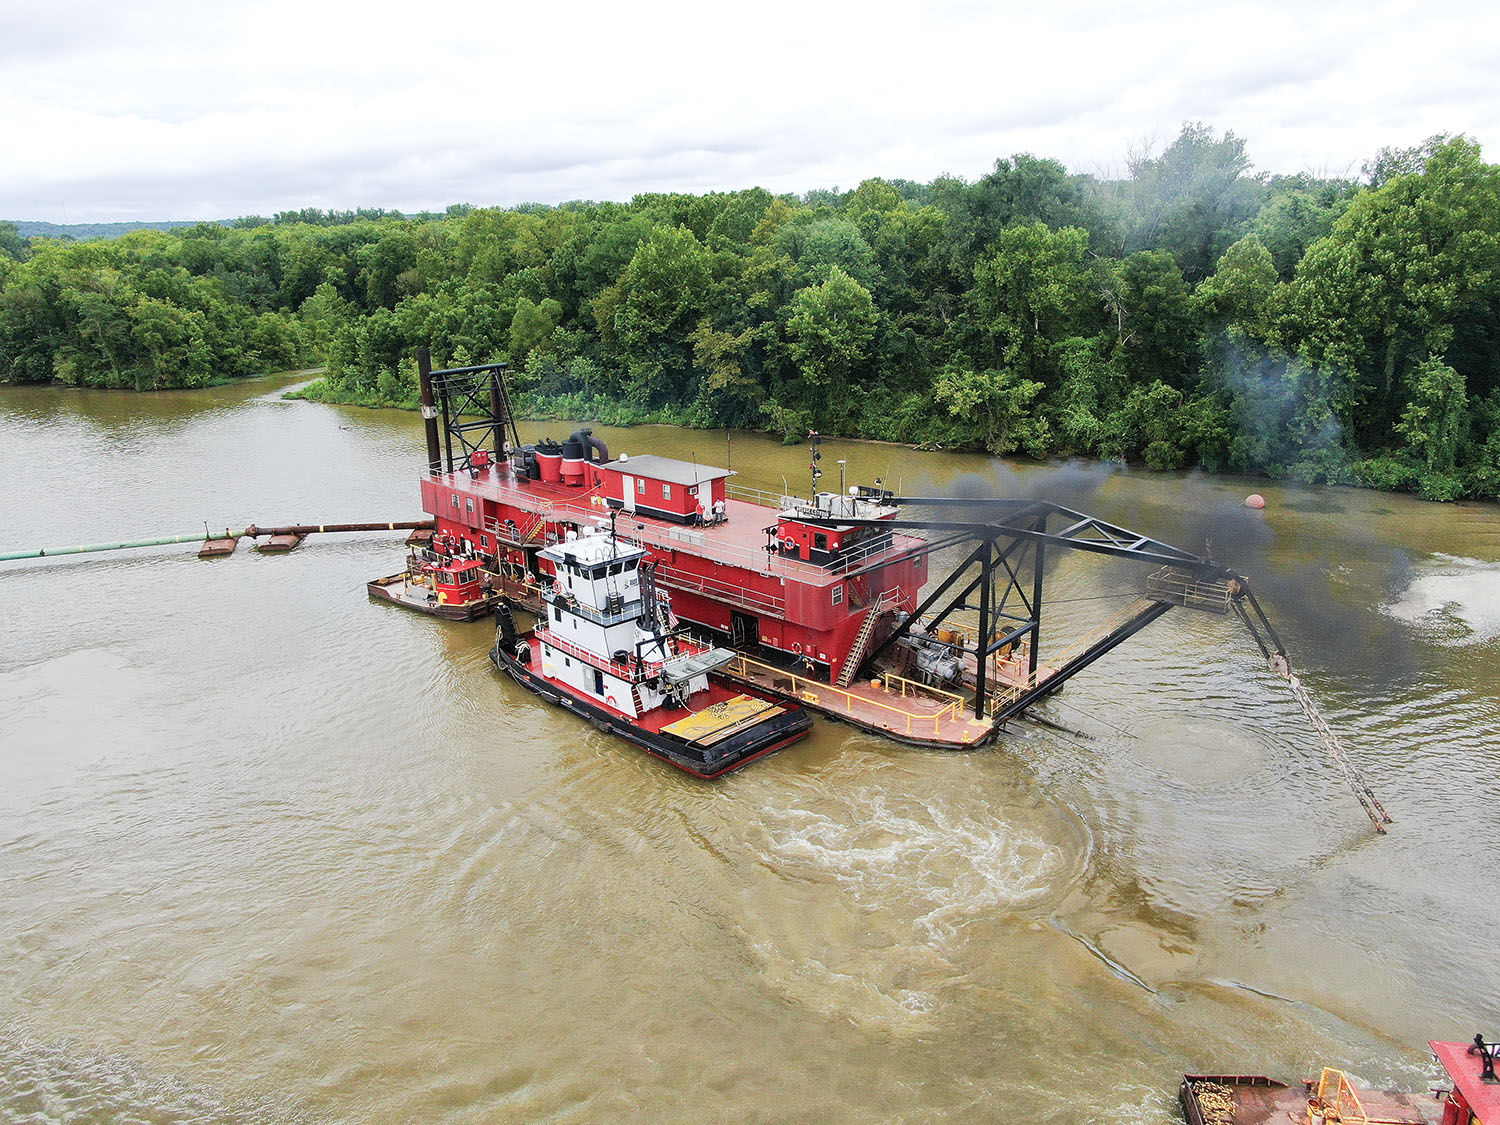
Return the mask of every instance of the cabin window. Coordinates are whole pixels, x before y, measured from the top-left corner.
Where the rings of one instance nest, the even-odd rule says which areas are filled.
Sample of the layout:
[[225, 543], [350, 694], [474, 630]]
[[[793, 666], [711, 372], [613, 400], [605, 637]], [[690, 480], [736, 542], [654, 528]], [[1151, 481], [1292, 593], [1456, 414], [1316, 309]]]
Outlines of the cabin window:
[[639, 495], [645, 495], [645, 478], [636, 478], [636, 490]]
[[562, 612], [560, 607], [554, 604], [553, 609], [553, 618], [555, 622], [560, 622], [562, 618]]
[[842, 585], [836, 585], [832, 590], [832, 605], [840, 605], [843, 601], [843, 589]]
[[814, 533], [813, 538], [813, 549], [825, 552], [828, 548], [828, 536], [824, 533]]
[[472, 497], [465, 497], [465, 507], [467, 512], [472, 513], [474, 510], [474, 503]]
[[451, 494], [452, 505], [454, 509], [460, 509], [461, 507], [460, 499], [458, 494]]
[[671, 485], [663, 482], [662, 487], [662, 493], [663, 499], [671, 499]]

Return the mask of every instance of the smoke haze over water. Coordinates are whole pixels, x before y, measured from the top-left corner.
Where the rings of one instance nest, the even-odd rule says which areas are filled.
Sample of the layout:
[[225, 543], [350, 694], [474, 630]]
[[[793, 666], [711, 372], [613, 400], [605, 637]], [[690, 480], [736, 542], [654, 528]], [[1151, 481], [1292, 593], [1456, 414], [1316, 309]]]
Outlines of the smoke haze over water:
[[[1164, 488], [1109, 487], [1129, 471], [1117, 465], [1072, 462], [1021, 471], [998, 461], [991, 472], [966, 473], [939, 486], [929, 478], [909, 482], [906, 494], [981, 499], [1008, 498], [1041, 499], [1100, 518], [1140, 534], [1207, 557], [1249, 578], [1252, 588], [1287, 647], [1295, 667], [1308, 672], [1334, 665], [1366, 682], [1379, 685], [1420, 675], [1427, 650], [1423, 634], [1412, 627], [1444, 595], [1482, 595], [1483, 590], [1459, 573], [1428, 574], [1414, 565], [1412, 553], [1381, 542], [1357, 515], [1371, 494], [1332, 489], [1260, 510], [1246, 507], [1234, 484], [1198, 473], [1160, 478]], [[1476, 602], [1477, 608], [1440, 611], [1469, 622], [1458, 630], [1485, 634], [1492, 616]], [[983, 507], [945, 511], [952, 518], [983, 518]], [[1065, 557], [1063, 552], [1049, 552], [1048, 571]], [[1411, 596], [1404, 595], [1416, 575], [1423, 583]], [[1500, 622], [1500, 598], [1497, 594], [1494, 619]], [[1393, 599], [1401, 610], [1386, 612]]]

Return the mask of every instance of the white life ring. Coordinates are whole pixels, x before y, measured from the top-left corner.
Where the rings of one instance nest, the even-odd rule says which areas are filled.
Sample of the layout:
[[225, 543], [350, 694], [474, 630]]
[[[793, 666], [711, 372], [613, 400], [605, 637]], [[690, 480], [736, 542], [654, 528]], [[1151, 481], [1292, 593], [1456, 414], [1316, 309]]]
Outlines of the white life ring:
[[783, 539], [782, 544], [784, 549], [788, 551], [792, 551], [796, 550], [796, 544], [792, 538], [788, 536]]
[[791, 649], [794, 655], [800, 655], [802, 650], [799, 642], [793, 642]]

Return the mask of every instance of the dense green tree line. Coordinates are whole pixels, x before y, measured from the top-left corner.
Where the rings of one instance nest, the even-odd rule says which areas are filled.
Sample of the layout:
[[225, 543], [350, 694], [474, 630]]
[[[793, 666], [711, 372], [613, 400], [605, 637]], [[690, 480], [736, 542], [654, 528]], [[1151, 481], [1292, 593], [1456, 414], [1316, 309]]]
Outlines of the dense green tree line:
[[440, 365], [508, 359], [520, 398], [532, 412], [602, 419], [771, 428], [794, 438], [809, 430], [1049, 456], [1075, 455], [1409, 489], [1434, 498], [1500, 495], [1500, 174], [1466, 138], [1435, 138], [1416, 150], [1382, 150], [1356, 180], [1252, 175], [1242, 140], [1192, 124], [1159, 154], [1138, 154], [1116, 181], [1070, 174], [1056, 161], [1016, 155], [979, 180], [866, 181], [850, 192], [649, 194], [628, 202], [490, 209], [455, 206], [442, 215], [310, 211], [85, 243], [17, 239], [0, 224], [0, 379], [146, 388], [197, 384], [322, 359], [329, 370], [317, 394], [344, 401], [409, 404], [415, 400], [414, 349], [426, 343]]

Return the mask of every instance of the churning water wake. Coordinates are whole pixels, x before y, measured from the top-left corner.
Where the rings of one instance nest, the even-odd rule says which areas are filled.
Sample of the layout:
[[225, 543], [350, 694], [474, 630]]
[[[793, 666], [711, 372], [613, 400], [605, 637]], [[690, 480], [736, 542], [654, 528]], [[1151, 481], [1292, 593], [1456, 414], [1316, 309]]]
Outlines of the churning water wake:
[[1500, 563], [1442, 554], [1437, 554], [1418, 568], [1405, 590], [1384, 608], [1387, 614], [1405, 623], [1435, 642], [1452, 646], [1487, 644], [1500, 638]]

